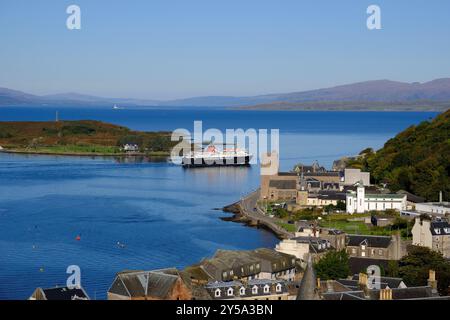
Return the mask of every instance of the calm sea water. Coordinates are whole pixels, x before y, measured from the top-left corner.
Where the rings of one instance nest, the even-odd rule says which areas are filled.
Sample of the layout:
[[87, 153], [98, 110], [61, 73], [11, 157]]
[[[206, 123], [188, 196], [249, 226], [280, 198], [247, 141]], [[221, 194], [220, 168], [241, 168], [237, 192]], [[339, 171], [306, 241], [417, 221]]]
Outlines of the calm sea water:
[[[82, 272], [82, 283], [92, 298], [103, 299], [116, 272], [125, 269], [151, 269], [167, 267], [182, 268], [212, 254], [218, 249], [250, 249], [260, 247], [274, 247], [278, 240], [266, 231], [220, 220], [226, 214], [214, 209], [233, 202], [259, 185], [258, 167], [244, 168], [212, 168], [185, 170], [169, 163], [127, 161], [105, 158], [12, 155], [0, 154], [0, 299], [25, 299], [38, 287], [48, 287], [65, 284], [67, 265], [79, 265]], [[208, 110], [201, 108], [170, 110], [110, 110], [90, 108], [62, 109], [58, 112], [61, 119], [95, 119], [123, 125], [139, 130], [173, 130], [177, 128], [193, 129], [193, 120], [202, 120], [204, 128], [255, 128], [280, 129], [282, 169], [288, 170], [297, 162], [311, 162], [315, 160], [328, 167], [340, 156], [355, 154], [366, 147], [380, 148], [387, 139], [409, 126], [434, 117], [435, 113], [274, 112]], [[0, 109], [0, 121], [54, 120], [56, 108], [5, 108]], [[77, 235], [81, 235], [81, 241], [74, 240]], [[117, 242], [125, 244], [124, 248], [117, 246]]]

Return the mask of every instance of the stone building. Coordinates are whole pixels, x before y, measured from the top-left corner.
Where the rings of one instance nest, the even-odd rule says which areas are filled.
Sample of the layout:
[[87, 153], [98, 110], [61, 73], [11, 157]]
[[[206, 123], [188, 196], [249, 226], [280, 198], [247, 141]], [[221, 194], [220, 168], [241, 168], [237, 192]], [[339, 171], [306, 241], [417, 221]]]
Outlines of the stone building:
[[224, 282], [236, 280], [241, 281], [248, 281], [254, 279], [283, 279], [289, 281], [294, 279], [296, 271], [296, 265], [295, 256], [290, 255], [278, 252], [274, 250], [265, 248], [245, 251], [225, 250], [218, 250], [214, 256], [210, 259], [204, 259], [200, 264], [200, 268], [208, 275], [210, 280]]
[[413, 240], [413, 245], [427, 247], [435, 251], [442, 253], [445, 258], [450, 258], [450, 227], [449, 223], [445, 220], [433, 220], [423, 217], [416, 217], [415, 223], [412, 230]]
[[248, 281], [211, 282], [206, 285], [205, 288], [213, 300], [287, 300], [289, 295], [289, 294], [286, 282], [282, 280], [260, 279], [253, 279]]
[[346, 250], [350, 257], [386, 260], [400, 260], [406, 253], [402, 244], [400, 234], [396, 234], [391, 237], [387, 236], [359, 235], [347, 235], [347, 246]]
[[191, 300], [193, 296], [187, 279], [182, 277], [182, 275], [177, 269], [161, 269], [163, 270], [145, 271], [125, 271], [118, 273], [107, 293], [108, 300]]

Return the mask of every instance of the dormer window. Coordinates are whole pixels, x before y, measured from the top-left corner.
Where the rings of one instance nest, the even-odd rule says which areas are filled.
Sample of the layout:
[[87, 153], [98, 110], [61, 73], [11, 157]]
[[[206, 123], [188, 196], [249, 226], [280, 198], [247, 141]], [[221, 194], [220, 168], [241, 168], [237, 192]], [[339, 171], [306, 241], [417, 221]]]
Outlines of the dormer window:
[[281, 292], [282, 291], [282, 287], [280, 283], [279, 282], [276, 286], [276, 292]]
[[253, 271], [254, 268], [252, 264], [250, 267], [250, 271]]
[[231, 276], [235, 275], [234, 274], [233, 270], [231, 270], [230, 273]]
[[252, 287], [252, 294], [258, 294], [258, 288], [256, 285]]
[[256, 268], [259, 269], [260, 268], [260, 264], [258, 264], [260, 263], [256, 264]]
[[234, 292], [233, 288], [228, 288], [227, 293], [228, 296], [233, 296]]
[[264, 289], [264, 293], [269, 293], [270, 291], [270, 286], [269, 285], [265, 285], [263, 291]]
[[245, 295], [245, 287], [241, 287], [240, 290], [240, 294], [241, 296]]
[[436, 234], [440, 235], [441, 234], [441, 230], [439, 228], [435, 228], [434, 230]]
[[217, 298], [221, 296], [221, 290], [217, 288], [215, 291], [215, 297]]
[[222, 275], [224, 280], [225, 279], [227, 278], [227, 273], [225, 272], [224, 271]]

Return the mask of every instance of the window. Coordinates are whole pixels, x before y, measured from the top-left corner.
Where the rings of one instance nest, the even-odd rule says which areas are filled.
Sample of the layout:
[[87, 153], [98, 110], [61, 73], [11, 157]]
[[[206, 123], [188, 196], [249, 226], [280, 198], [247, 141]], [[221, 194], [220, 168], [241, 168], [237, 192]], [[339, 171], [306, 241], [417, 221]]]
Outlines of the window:
[[250, 267], [250, 271], [253, 271], [254, 268], [252, 264]]
[[230, 273], [231, 276], [235, 275], [234, 274], [233, 270], [231, 270]]
[[224, 279], [227, 278], [227, 273], [225, 272], [223, 272], [223, 277]]
[[381, 250], [378, 250], [378, 253], [380, 256], [383, 255], [383, 250], [379, 249]]
[[252, 287], [252, 294], [258, 294], [258, 288], [256, 285]]
[[241, 296], [245, 295], [245, 287], [241, 287], [240, 290], [240, 294]]
[[278, 292], [278, 293], [282, 291], [282, 288], [280, 283], [279, 282], [276, 286], [276, 292]]
[[270, 286], [269, 285], [265, 285], [263, 290], [265, 294], [266, 293], [269, 293], [270, 291]]
[[215, 292], [215, 297], [220, 297], [221, 295], [221, 290], [220, 289], [216, 289]]
[[234, 291], [233, 288], [229, 288], [227, 291], [227, 295], [229, 296], [233, 296]]
[[356, 249], [354, 248], [352, 248], [352, 254], [356, 254]]
[[260, 263], [256, 264], [256, 268], [259, 269], [260, 268], [260, 264], [258, 264]]

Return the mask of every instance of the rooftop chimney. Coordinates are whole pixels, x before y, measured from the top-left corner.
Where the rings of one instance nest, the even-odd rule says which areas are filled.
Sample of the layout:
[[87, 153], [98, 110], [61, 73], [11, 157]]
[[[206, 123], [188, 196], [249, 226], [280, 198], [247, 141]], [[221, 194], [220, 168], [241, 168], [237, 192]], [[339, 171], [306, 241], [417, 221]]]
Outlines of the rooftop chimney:
[[359, 282], [358, 282], [360, 286], [365, 287], [367, 287], [368, 279], [368, 278], [367, 274], [363, 273], [359, 273]]
[[442, 191], [440, 191], [439, 194], [439, 202], [442, 203], [443, 202], [442, 195]]
[[334, 291], [334, 281], [332, 280], [327, 280], [327, 292], [329, 293], [333, 293]]
[[388, 288], [384, 288], [386, 289], [381, 289], [380, 292], [380, 300], [392, 300], [392, 289]]
[[432, 293], [434, 294], [437, 294], [437, 285], [436, 274], [435, 270], [429, 270], [429, 277], [427, 283], [428, 281], [428, 287], [429, 285], [432, 289]]

